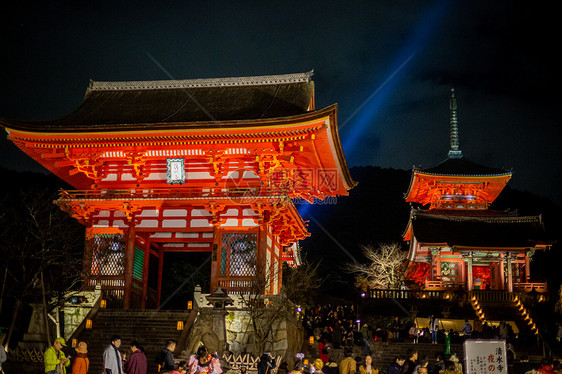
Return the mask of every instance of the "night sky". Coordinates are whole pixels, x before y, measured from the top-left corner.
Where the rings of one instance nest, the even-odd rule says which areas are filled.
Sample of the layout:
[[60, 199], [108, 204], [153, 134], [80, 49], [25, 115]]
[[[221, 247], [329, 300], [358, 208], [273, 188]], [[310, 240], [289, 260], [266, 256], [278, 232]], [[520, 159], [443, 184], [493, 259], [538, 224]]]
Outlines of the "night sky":
[[[1, 25], [0, 117], [33, 120], [55, 119], [79, 107], [89, 81], [161, 80], [281, 74], [314, 70], [317, 109], [337, 102], [340, 133], [349, 166], [369, 165], [408, 170], [414, 165], [430, 166], [445, 159], [449, 146], [449, 93], [454, 86], [457, 95], [460, 145], [465, 157], [487, 166], [514, 169], [511, 187], [547, 197], [562, 205], [560, 182], [561, 168], [559, 82], [559, 17], [550, 3], [535, 4], [521, 1], [374, 1], [298, 1], [151, 1], [57, 1], [40, 4], [22, 1], [3, 14]], [[1, 139], [0, 166], [11, 169], [38, 171], [42, 168], [5, 139]]]

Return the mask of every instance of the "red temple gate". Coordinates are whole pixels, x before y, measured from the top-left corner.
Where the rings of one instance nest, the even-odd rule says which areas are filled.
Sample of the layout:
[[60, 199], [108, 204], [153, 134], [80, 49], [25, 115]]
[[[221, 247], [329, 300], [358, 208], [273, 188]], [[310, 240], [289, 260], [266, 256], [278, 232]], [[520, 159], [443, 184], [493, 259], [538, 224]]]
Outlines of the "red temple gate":
[[[211, 257], [211, 291], [220, 287], [232, 292], [246, 291], [262, 279], [261, 291], [266, 294], [278, 294], [282, 285], [282, 261], [297, 262], [294, 244], [310, 235], [292, 200], [296, 198], [308, 201], [346, 194], [355, 184], [349, 174], [338, 135], [335, 105], [319, 110], [314, 109], [314, 84], [309, 73], [274, 76], [147, 82], [91, 82], [82, 104], [77, 110], [58, 120], [38, 122], [0, 121], [15, 144], [26, 153], [76, 189], [61, 191], [57, 204], [87, 227], [84, 268], [84, 286], [88, 289], [100, 283], [106, 295], [123, 301], [123, 308], [160, 306], [164, 252], [209, 252]], [[149, 273], [158, 267], [157, 285], [150, 287]]]

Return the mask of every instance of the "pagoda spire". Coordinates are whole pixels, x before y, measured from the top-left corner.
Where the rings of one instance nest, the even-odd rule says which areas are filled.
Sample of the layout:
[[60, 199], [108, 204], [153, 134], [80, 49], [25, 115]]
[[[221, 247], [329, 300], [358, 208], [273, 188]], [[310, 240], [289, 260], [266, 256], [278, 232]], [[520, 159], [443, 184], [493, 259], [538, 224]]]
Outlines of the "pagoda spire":
[[451, 89], [450, 108], [450, 149], [448, 155], [449, 158], [462, 158], [462, 152], [459, 148], [458, 124], [457, 119], [457, 107], [454, 88]]

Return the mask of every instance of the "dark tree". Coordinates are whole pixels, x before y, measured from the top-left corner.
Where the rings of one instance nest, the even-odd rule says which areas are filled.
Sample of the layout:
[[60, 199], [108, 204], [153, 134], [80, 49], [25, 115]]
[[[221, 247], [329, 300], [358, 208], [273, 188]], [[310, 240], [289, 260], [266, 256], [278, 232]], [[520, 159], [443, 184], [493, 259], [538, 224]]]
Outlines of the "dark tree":
[[15, 327], [27, 323], [18, 319], [22, 306], [42, 300], [51, 307], [57, 305], [50, 301], [59, 299], [66, 291], [77, 288], [81, 279], [84, 232], [83, 227], [52, 203], [57, 197], [56, 187], [49, 185], [39, 185], [35, 187], [7, 191], [0, 202], [0, 257], [7, 276], [3, 287], [6, 297], [14, 301], [14, 308], [12, 320], [7, 339], [8, 344]]

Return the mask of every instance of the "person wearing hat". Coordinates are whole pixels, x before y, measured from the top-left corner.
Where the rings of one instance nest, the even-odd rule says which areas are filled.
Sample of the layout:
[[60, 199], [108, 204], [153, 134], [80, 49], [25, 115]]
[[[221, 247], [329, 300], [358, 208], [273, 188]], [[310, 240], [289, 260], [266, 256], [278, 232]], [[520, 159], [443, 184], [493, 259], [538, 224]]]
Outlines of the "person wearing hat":
[[[57, 374], [59, 373], [66, 374], [66, 369], [70, 364], [69, 358], [67, 358], [62, 350], [62, 347], [66, 347], [65, 338], [59, 337], [54, 340], [53, 345], [48, 348], [44, 354], [45, 374]], [[57, 373], [57, 367], [59, 367], [59, 371]]]
[[89, 360], [87, 356], [87, 344], [81, 340], [75, 350], [77, 354], [73, 361], [72, 370], [72, 374], [87, 374], [89, 367]]

